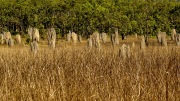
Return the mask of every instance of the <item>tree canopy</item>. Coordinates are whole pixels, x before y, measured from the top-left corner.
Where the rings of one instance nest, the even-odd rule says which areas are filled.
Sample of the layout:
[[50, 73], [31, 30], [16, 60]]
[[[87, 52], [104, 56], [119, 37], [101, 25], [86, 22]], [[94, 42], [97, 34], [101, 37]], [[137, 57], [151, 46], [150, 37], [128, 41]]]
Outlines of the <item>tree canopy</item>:
[[13, 33], [21, 33], [19, 32], [26, 33], [27, 26], [32, 26], [41, 29], [45, 29], [51, 27], [55, 27], [58, 33], [62, 35], [68, 32], [69, 30], [74, 31], [79, 34], [86, 35], [90, 34], [94, 31], [104, 32], [109, 33], [113, 33], [114, 28], [118, 28], [120, 33], [125, 34], [131, 34], [135, 33], [140, 34], [148, 33], [153, 35], [159, 30], [169, 32], [172, 28], [176, 28], [179, 33], [180, 31], [180, 0], [0, 0], [0, 27], [1, 31], [9, 30]]

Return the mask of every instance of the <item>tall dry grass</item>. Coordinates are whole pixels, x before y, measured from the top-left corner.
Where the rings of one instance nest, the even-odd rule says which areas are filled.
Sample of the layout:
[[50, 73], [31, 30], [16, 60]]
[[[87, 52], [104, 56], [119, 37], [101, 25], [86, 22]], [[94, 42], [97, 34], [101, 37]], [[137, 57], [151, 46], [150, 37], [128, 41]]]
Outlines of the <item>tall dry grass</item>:
[[153, 46], [153, 47], [146, 48], [146, 51], [142, 51], [139, 49], [134, 49], [130, 57], [123, 60], [119, 54], [119, 46], [114, 48], [109, 45], [104, 45], [101, 50], [88, 50], [82, 45], [76, 46], [60, 45], [53, 51], [42, 45], [37, 55], [32, 53], [31, 53], [29, 47], [22, 47], [16, 46], [12, 48], [1, 47], [0, 52], [0, 101], [68, 101], [180, 101], [180, 48], [176, 47], [170, 47], [166, 48]]

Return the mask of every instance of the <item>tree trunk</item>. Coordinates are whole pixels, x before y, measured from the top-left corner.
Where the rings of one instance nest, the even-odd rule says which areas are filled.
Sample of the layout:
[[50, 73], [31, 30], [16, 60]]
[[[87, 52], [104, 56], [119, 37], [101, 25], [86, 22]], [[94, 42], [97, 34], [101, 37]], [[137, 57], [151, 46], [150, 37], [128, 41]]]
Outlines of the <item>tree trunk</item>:
[[121, 34], [122, 38], [123, 41], [125, 39], [125, 35], [123, 34]]

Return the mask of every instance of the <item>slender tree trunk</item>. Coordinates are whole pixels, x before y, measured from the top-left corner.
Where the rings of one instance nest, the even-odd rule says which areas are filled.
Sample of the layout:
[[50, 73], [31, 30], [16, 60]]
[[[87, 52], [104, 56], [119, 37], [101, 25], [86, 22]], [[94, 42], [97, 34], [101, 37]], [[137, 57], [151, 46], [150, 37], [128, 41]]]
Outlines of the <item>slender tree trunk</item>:
[[123, 41], [125, 39], [125, 35], [123, 34], [121, 34], [122, 38]]
[[[145, 41], [147, 47], [148, 45], [148, 11], [146, 11], [146, 30]], [[147, 5], [146, 6], [147, 8]]]

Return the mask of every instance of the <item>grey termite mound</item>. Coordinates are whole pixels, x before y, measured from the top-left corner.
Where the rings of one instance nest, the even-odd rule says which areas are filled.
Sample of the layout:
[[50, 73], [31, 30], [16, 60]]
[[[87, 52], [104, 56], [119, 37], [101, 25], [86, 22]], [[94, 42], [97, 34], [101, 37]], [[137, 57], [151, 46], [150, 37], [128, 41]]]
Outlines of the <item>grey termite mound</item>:
[[141, 37], [141, 41], [140, 46], [141, 50], [143, 50], [144, 51], [146, 47], [145, 42], [145, 38], [143, 34]]
[[162, 32], [162, 37], [161, 35], [162, 39], [162, 46], [168, 47], [167, 46], [167, 41], [166, 36], [166, 32]]
[[55, 49], [56, 37], [56, 30], [54, 28], [50, 28], [48, 29], [47, 30], [47, 34], [48, 44], [50, 48]]
[[124, 61], [125, 59], [130, 57], [130, 49], [129, 45], [123, 44], [120, 49], [119, 52], [120, 58], [121, 56]]
[[135, 38], [139, 38], [138, 37], [137, 33], [134, 34]]
[[73, 33], [72, 31], [71, 36], [73, 43], [77, 43], [78, 37], [76, 33], [74, 31]]
[[175, 38], [177, 46], [180, 46], [180, 34], [178, 32], [176, 35], [176, 38]]
[[8, 42], [8, 46], [10, 47], [14, 46], [14, 40], [11, 38]]
[[92, 36], [92, 42], [93, 46], [97, 47], [95, 48], [100, 48], [101, 47], [100, 42], [100, 36], [98, 32], [97, 31], [93, 33]]
[[157, 34], [158, 44], [159, 42], [161, 46], [165, 46], [166, 48], [167, 45], [166, 32], [161, 32], [160, 30]]
[[171, 40], [175, 40], [176, 34], [176, 30], [174, 29], [172, 29], [171, 34]]
[[17, 44], [21, 44], [21, 37], [18, 33], [15, 37], [15, 40]]
[[71, 40], [71, 36], [72, 34], [70, 30], [69, 32], [66, 36], [66, 39], [69, 43]]
[[161, 40], [162, 37], [161, 36], [161, 31], [158, 31], [157, 36], [157, 40], [160, 44], [161, 42], [162, 38]]
[[10, 42], [11, 37], [11, 33], [9, 32], [3, 32], [3, 41], [4, 39], [3, 43], [3, 45], [5, 40], [5, 44], [9, 45], [8, 44], [9, 40]]
[[82, 36], [80, 35], [78, 35], [78, 40], [81, 44], [82, 40]]
[[113, 47], [115, 44], [115, 34], [112, 34], [111, 36], [111, 40]]
[[40, 36], [39, 35], [39, 30], [37, 28], [29, 27], [28, 30], [28, 34], [30, 37], [30, 43], [31, 51], [35, 52], [35, 54], [38, 50], [38, 44]]
[[88, 48], [92, 48], [93, 44], [92, 43], [92, 35], [90, 35], [87, 41], [87, 44]]
[[101, 39], [103, 43], [106, 43], [107, 39], [107, 34], [103, 32], [102, 34], [101, 32]]
[[118, 46], [119, 42], [119, 37], [118, 28], [115, 28], [115, 40], [114, 38], [115, 44], [117, 44]]
[[0, 34], [1, 36], [1, 44], [4, 44], [4, 35], [2, 34]]
[[14, 41], [11, 36], [11, 33], [9, 32], [2, 32], [4, 33], [0, 36], [2, 36], [1, 41], [2, 44], [4, 44], [4, 43], [10, 47], [12, 47], [14, 45]]

